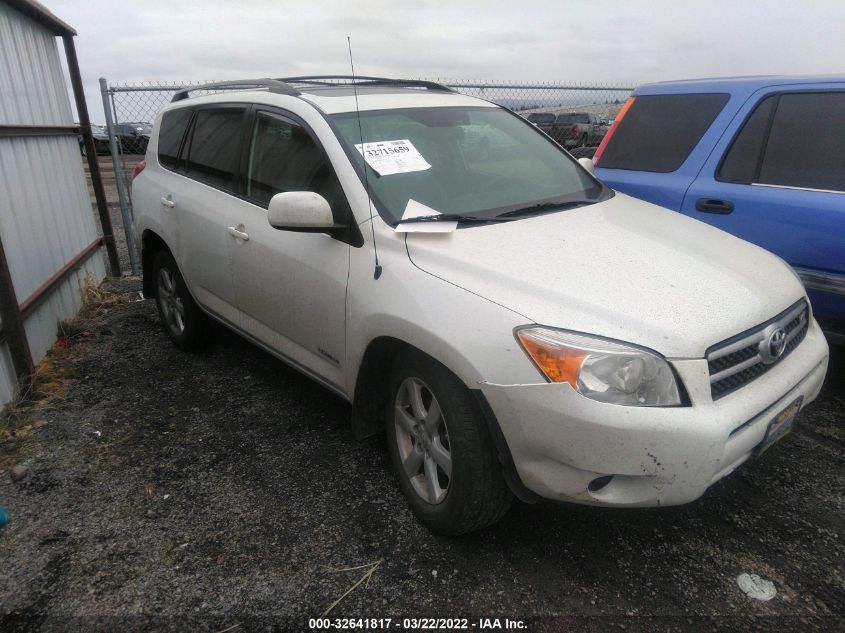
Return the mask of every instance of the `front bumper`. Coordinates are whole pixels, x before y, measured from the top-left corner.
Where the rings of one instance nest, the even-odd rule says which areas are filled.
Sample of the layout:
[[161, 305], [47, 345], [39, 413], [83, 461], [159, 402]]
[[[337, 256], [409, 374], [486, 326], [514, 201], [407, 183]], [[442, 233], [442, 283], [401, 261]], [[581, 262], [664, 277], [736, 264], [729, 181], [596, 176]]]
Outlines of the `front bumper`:
[[[544, 498], [600, 505], [631, 506], [677, 505], [698, 499], [708, 487], [747, 460], [764, 439], [770, 420], [797, 398], [803, 396], [803, 407], [819, 394], [827, 368], [828, 348], [819, 326], [812, 319], [805, 340], [785, 359], [748, 385], [715, 402], [711, 399], [707, 363], [702, 359], [671, 361], [688, 391], [692, 407], [630, 407], [601, 403], [581, 396], [567, 384], [494, 385], [485, 382], [480, 386], [498, 421], [523, 485]], [[591, 482], [610, 475], [614, 477], [602, 487], [589, 489]]]

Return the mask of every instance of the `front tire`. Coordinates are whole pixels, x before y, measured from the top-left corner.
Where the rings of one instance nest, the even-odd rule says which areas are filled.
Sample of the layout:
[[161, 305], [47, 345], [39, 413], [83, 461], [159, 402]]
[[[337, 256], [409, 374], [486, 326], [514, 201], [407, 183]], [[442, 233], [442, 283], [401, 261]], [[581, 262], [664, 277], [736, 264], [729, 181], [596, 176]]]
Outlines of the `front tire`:
[[400, 486], [410, 506], [421, 522], [437, 533], [449, 535], [462, 534], [483, 528], [494, 523], [504, 516], [511, 504], [512, 495], [503, 478], [495, 447], [488, 431], [486, 421], [471, 392], [445, 367], [422, 354], [408, 352], [398, 356], [390, 375], [391, 400], [387, 409], [386, 424], [388, 448]]
[[194, 350], [202, 348], [206, 344], [209, 325], [208, 318], [200, 309], [191, 296], [175, 261], [168, 251], [160, 251], [155, 258], [153, 267], [154, 281], [156, 289], [156, 301], [159, 315], [166, 332], [175, 345], [186, 350]]

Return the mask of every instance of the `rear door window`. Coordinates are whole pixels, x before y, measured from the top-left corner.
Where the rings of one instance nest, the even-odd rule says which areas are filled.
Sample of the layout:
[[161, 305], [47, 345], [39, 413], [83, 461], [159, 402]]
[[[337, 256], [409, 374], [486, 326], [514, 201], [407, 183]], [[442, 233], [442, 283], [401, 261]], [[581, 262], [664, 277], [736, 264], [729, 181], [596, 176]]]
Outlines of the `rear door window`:
[[845, 191], [845, 92], [801, 93], [772, 95], [762, 100], [745, 123], [725, 156], [717, 175], [718, 180], [747, 184], [753, 183], [838, 191]]
[[158, 140], [158, 158], [161, 165], [173, 170], [177, 169], [179, 153], [186, 130], [193, 111], [185, 107], [177, 110], [166, 112], [162, 118]]
[[825, 93], [802, 93], [781, 95], [774, 115], [757, 182], [765, 184], [838, 191], [845, 191], [845, 93], [841, 92]]
[[197, 111], [188, 147], [184, 170], [187, 175], [214, 186], [230, 190], [234, 188], [234, 180], [238, 165], [245, 108], [220, 107], [202, 109]]
[[673, 172], [679, 168], [729, 100], [729, 94], [692, 94], [637, 96], [627, 113], [617, 127], [600, 160], [600, 167], [664, 173]]

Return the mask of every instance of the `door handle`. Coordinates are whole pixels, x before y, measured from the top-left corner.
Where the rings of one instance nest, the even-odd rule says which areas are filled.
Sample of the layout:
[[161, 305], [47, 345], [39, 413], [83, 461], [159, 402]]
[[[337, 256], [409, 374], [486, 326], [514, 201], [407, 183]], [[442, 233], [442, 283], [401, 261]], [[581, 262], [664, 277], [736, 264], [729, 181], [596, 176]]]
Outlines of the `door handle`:
[[695, 209], [701, 212], [719, 214], [729, 214], [734, 210], [734, 206], [732, 202], [726, 200], [706, 198], [701, 198], [696, 201]]
[[172, 200], [172, 196], [168, 195], [166, 196], [161, 197], [161, 203], [162, 205], [170, 208], [174, 208], [176, 203]]
[[241, 229], [246, 228], [241, 224], [236, 227], [232, 226], [226, 227], [229, 234], [236, 238], [245, 241], [249, 241], [249, 234], [245, 232]]

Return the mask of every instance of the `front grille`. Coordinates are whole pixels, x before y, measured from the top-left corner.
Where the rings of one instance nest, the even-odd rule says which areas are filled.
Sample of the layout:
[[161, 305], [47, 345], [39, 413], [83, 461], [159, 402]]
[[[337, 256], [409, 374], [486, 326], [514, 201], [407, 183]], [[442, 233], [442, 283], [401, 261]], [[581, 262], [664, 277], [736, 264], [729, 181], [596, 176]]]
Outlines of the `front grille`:
[[[774, 318], [746, 332], [711, 347], [706, 354], [710, 377], [712, 399], [716, 400], [742, 387], [755, 379], [783, 360], [805, 337], [809, 322], [809, 312], [806, 302], [802, 300]], [[771, 335], [781, 327], [785, 333], [783, 352], [775, 359], [768, 350]]]

